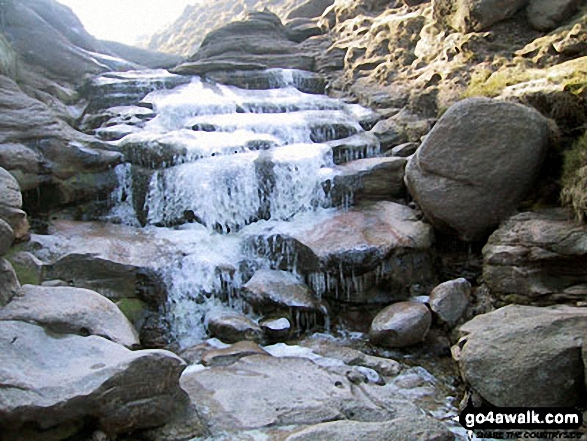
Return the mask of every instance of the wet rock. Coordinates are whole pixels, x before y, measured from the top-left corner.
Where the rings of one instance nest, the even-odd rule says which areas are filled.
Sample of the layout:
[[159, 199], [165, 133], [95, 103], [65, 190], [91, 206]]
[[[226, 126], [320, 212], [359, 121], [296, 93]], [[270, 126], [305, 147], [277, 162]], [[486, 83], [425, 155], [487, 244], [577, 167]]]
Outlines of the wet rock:
[[4, 430], [13, 434], [28, 434], [28, 439], [45, 439], [42, 433], [44, 429], [61, 427], [90, 420], [96, 421], [101, 429], [110, 434], [124, 433], [144, 428], [154, 427], [166, 423], [182, 403], [183, 391], [179, 388], [178, 379], [186, 365], [180, 358], [167, 351], [153, 350], [133, 352], [117, 344], [97, 336], [55, 335], [35, 325], [17, 321], [0, 321], [0, 357], [3, 368], [3, 385], [0, 395], [1, 424]]
[[512, 17], [517, 12], [527, 4], [529, 0], [468, 0], [464, 1], [450, 0], [433, 0], [433, 10], [434, 16], [438, 21], [446, 23], [455, 29], [463, 33], [484, 30], [499, 22]]
[[383, 310], [376, 316], [371, 325], [369, 332], [369, 337], [372, 342], [378, 345], [392, 348], [408, 346], [420, 343], [424, 340], [430, 328], [432, 319], [431, 314], [427, 307], [423, 304], [412, 302], [400, 302], [391, 305]]
[[290, 68], [310, 71], [314, 71], [314, 60], [313, 56], [305, 54], [296, 43], [288, 39], [287, 32], [278, 16], [268, 11], [249, 13], [245, 20], [233, 22], [211, 32], [205, 37], [198, 51], [191, 57], [189, 61], [176, 67], [172, 72], [190, 75], [201, 75], [216, 71], [234, 70], [238, 71], [259, 70], [270, 68]]
[[287, 340], [292, 334], [293, 328], [291, 323], [289, 319], [285, 317], [279, 318], [269, 318], [261, 320], [259, 324], [265, 336], [266, 340], [273, 343], [277, 342], [281, 342]]
[[450, 326], [454, 326], [462, 316], [468, 307], [471, 291], [471, 285], [465, 278], [460, 278], [455, 280], [444, 282], [433, 289], [430, 295], [429, 303], [432, 311], [437, 314], [439, 318]]
[[326, 82], [325, 78], [321, 75], [316, 73], [292, 69], [285, 73], [280, 69], [266, 69], [262, 70], [250, 70], [236, 71], [220, 70], [206, 73], [206, 78], [227, 85], [231, 85], [245, 89], [264, 90], [273, 89], [290, 85], [294, 87], [302, 92], [314, 94], [320, 94], [324, 93]]
[[478, 316], [460, 327], [460, 333], [464, 336], [454, 348], [462, 376], [476, 392], [493, 405], [503, 407], [527, 406], [532, 407], [571, 407], [576, 405], [585, 397], [581, 351], [587, 330], [587, 313], [585, 309], [565, 306], [541, 307], [510, 305], [490, 313]]
[[301, 218], [296, 226], [283, 231], [272, 229], [249, 239], [249, 245], [256, 253], [269, 259], [276, 267], [291, 271], [294, 267], [305, 276], [310, 287], [318, 294], [344, 302], [359, 303], [386, 303], [407, 297], [411, 286], [417, 284], [428, 286], [436, 278], [429, 253], [433, 238], [430, 226], [421, 222], [410, 208], [390, 202], [379, 202], [372, 205], [343, 212], [333, 212], [326, 216]]
[[395, 200], [401, 198], [405, 195], [404, 172], [407, 161], [403, 158], [378, 158], [361, 159], [347, 163], [339, 168], [340, 172], [333, 180], [332, 198], [335, 205], [352, 205], [367, 201]]
[[2, 219], [0, 219], [0, 257], [6, 254], [12, 245], [14, 241], [14, 233], [11, 226], [6, 222]]
[[361, 132], [349, 137], [338, 140], [329, 141], [326, 143], [332, 150], [334, 164], [341, 164], [360, 159], [366, 158], [377, 155], [381, 150], [380, 144], [376, 136], [371, 133]]
[[267, 313], [278, 311], [290, 311], [294, 310], [318, 313], [323, 314], [324, 305], [319, 302], [315, 295], [307, 285], [295, 275], [289, 272], [272, 270], [257, 270], [253, 276], [243, 287], [243, 298], [257, 310]]
[[565, 20], [571, 17], [576, 11], [580, 3], [580, 0], [530, 0], [526, 12], [529, 23], [536, 29], [542, 31], [550, 31], [554, 29]]
[[251, 341], [241, 341], [223, 349], [212, 349], [203, 353], [201, 360], [201, 364], [208, 367], [219, 366], [227, 366], [233, 364], [242, 358], [254, 355], [269, 355], [266, 351], [261, 348], [258, 344]]
[[479, 98], [460, 101], [445, 113], [408, 163], [406, 170], [406, 183], [410, 192], [426, 216], [438, 229], [455, 233], [463, 240], [473, 241], [482, 239], [502, 220], [511, 215], [533, 184], [537, 176], [548, 144], [549, 130], [547, 120], [534, 110], [518, 104]]
[[19, 293], [20, 289], [20, 284], [15, 271], [10, 262], [0, 257], [0, 307], [5, 306], [13, 297]]
[[207, 314], [205, 320], [208, 331], [212, 336], [216, 337], [224, 342], [230, 343], [234, 343], [245, 340], [260, 342], [263, 335], [262, 331], [258, 324], [243, 314], [229, 309], [211, 311]]
[[39, 325], [58, 333], [85, 335], [96, 335], [106, 338], [129, 348], [139, 345], [137, 332], [115, 304], [99, 294], [89, 290], [67, 287], [44, 287], [29, 285], [24, 285], [19, 295], [0, 311], [0, 321], [13, 320], [26, 322]]
[[497, 231], [493, 233], [483, 251], [483, 277], [492, 294], [506, 302], [539, 305], [553, 304], [569, 301], [584, 301], [587, 297], [587, 276], [584, 270], [587, 264], [587, 227], [570, 219], [564, 210], [549, 210], [549, 211], [520, 213], [504, 222]]

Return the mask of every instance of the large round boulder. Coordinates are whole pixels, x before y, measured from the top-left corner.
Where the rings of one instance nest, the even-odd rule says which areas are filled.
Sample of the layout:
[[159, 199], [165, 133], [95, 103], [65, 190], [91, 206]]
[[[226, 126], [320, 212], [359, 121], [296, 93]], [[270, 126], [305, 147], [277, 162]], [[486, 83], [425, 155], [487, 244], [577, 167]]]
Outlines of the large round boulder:
[[424, 304], [413, 302], [399, 302], [389, 306], [381, 311], [375, 318], [372, 323], [369, 333], [370, 340], [377, 345], [388, 347], [403, 347], [413, 345], [422, 342], [430, 329], [432, 318], [430, 311]]
[[429, 221], [438, 229], [457, 234], [462, 240], [473, 241], [482, 239], [503, 220], [514, 212], [535, 181], [548, 146], [549, 130], [548, 120], [535, 110], [519, 104], [483, 98], [471, 98], [460, 102], [449, 109], [438, 122], [417, 151], [409, 160], [406, 170], [406, 183], [411, 194], [418, 203]]

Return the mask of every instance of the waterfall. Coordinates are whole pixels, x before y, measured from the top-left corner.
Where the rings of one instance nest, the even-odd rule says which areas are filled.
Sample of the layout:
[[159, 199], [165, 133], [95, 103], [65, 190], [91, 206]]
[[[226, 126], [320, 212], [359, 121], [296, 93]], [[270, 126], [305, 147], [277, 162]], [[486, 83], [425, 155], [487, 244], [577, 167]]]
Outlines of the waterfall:
[[[170, 90], [158, 90], [146, 95], [141, 104], [153, 108], [154, 117], [136, 130], [114, 143], [126, 156], [129, 162], [117, 168], [120, 184], [113, 196], [118, 200], [109, 217], [125, 223], [166, 228], [169, 234], [184, 235], [193, 246], [167, 265], [162, 274], [169, 291], [166, 312], [174, 336], [184, 348], [205, 338], [204, 317], [211, 311], [227, 307], [251, 312], [239, 296], [239, 290], [257, 268], [277, 268], [276, 262], [250, 248], [250, 237], [263, 230], [285, 231], [329, 215], [333, 210], [328, 185], [339, 172], [336, 164], [346, 160], [378, 155], [380, 146], [367, 136], [360, 122], [372, 114], [366, 109], [324, 96], [305, 93], [295, 87], [303, 78], [303, 73], [272, 69], [274, 90], [248, 90], [217, 84], [195, 77], [190, 82]], [[318, 274], [313, 274], [310, 283], [321, 296], [325, 287]], [[293, 314], [299, 322], [314, 322], [300, 318]], [[296, 272], [298, 268], [294, 265], [287, 270]]]

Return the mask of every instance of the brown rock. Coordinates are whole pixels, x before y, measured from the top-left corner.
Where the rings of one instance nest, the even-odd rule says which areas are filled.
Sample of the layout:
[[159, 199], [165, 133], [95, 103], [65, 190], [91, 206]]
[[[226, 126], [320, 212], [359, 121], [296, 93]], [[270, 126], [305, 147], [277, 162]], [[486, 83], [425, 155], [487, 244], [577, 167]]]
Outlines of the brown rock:
[[400, 302], [391, 305], [380, 312], [373, 321], [369, 333], [369, 337], [372, 342], [378, 345], [395, 348], [413, 345], [422, 342], [426, 336], [430, 328], [432, 319], [429, 309], [423, 304], [414, 302]]

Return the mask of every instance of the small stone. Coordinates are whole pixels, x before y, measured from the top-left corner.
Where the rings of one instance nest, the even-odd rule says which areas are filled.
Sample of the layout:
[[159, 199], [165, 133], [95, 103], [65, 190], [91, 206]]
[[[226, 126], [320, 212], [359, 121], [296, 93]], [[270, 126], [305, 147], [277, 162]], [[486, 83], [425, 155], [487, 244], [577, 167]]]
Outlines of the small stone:
[[210, 334], [225, 342], [234, 343], [244, 340], [256, 341], [259, 342], [262, 338], [262, 331], [258, 324], [244, 315], [230, 310], [211, 311], [206, 317], [207, 328]]
[[290, 322], [287, 318], [283, 317], [282, 318], [272, 319], [266, 319], [262, 320], [259, 324], [265, 335], [267, 339], [271, 342], [275, 342], [284, 341], [288, 339], [291, 335], [293, 330]]
[[451, 327], [456, 324], [466, 310], [469, 304], [469, 300], [471, 292], [471, 285], [465, 278], [460, 278], [455, 280], [445, 282], [434, 288], [430, 295], [430, 308], [438, 315], [440, 319]]
[[413, 345], [422, 342], [425, 338], [430, 328], [432, 319], [429, 309], [423, 304], [412, 302], [398, 302], [387, 307], [378, 314], [373, 321], [369, 332], [370, 340], [377, 345], [394, 348]]

